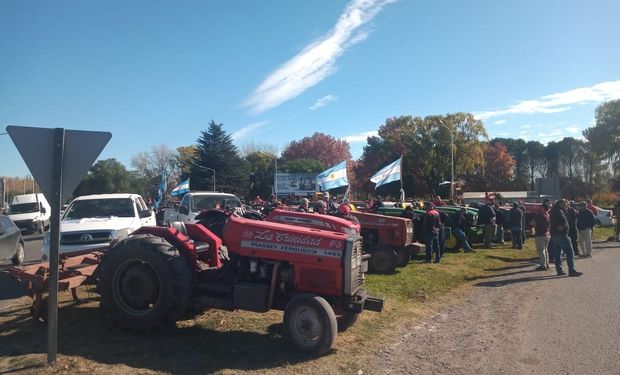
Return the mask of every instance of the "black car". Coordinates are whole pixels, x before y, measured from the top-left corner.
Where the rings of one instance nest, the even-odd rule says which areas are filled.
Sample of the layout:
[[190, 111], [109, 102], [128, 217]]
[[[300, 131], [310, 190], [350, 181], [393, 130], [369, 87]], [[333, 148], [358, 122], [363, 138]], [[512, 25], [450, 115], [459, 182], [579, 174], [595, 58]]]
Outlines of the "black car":
[[8, 216], [0, 215], [0, 260], [10, 259], [14, 265], [19, 265], [23, 263], [25, 255], [24, 250], [24, 242], [20, 230]]

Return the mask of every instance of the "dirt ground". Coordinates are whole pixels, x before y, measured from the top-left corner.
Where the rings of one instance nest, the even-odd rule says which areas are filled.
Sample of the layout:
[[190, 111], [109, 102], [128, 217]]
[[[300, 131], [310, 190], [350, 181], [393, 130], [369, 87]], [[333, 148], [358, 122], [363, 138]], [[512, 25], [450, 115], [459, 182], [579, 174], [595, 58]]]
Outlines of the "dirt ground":
[[456, 302], [443, 307], [428, 320], [407, 322], [394, 336], [393, 341], [377, 352], [375, 361], [381, 364], [376, 374], [620, 374], [620, 325], [619, 320], [620, 302], [617, 292], [620, 285], [620, 277], [617, 271], [620, 264], [620, 243], [596, 244], [593, 259], [576, 259], [576, 268], [585, 272], [581, 278], [557, 277], [555, 271], [535, 271], [531, 262], [515, 262], [514, 266], [509, 266], [498, 276], [481, 278], [474, 283], [470, 291]]

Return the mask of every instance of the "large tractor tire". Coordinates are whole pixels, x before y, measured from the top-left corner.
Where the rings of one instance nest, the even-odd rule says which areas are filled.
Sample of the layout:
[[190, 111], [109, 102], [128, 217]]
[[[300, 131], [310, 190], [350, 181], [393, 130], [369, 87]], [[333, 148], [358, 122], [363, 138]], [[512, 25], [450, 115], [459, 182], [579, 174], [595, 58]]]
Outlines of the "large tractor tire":
[[298, 350], [315, 355], [322, 355], [331, 349], [337, 334], [338, 328], [336, 317], [332, 308], [324, 298], [310, 294], [302, 294], [293, 298], [288, 304], [284, 312], [284, 331], [287, 338]]
[[101, 298], [100, 305], [105, 315], [109, 317], [123, 327], [134, 330], [155, 330], [171, 326], [182, 317], [188, 307], [192, 293], [192, 274], [185, 260], [174, 247], [161, 238], [149, 235], [135, 235], [122, 241], [108, 252], [102, 260], [99, 272], [99, 282], [98, 287]]
[[393, 273], [398, 263], [398, 258], [396, 253], [393, 249], [384, 246], [380, 246], [372, 250], [369, 265], [372, 272], [380, 274], [388, 274]]
[[397, 250], [396, 255], [397, 253], [397, 266], [400, 267], [404, 267], [408, 265], [411, 259], [412, 255], [411, 249], [408, 247], [404, 247], [406, 248], [401, 248]]

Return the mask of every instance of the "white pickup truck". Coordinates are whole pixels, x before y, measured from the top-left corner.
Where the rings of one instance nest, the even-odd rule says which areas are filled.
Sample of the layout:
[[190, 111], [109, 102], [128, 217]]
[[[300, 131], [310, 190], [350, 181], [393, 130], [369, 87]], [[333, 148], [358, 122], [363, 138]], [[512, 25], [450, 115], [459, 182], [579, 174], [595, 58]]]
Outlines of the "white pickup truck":
[[[68, 206], [61, 219], [60, 226], [60, 244], [59, 253], [62, 254], [103, 248], [126, 237], [132, 232], [143, 226], [156, 226], [155, 214], [145, 203], [142, 197], [136, 194], [101, 194], [82, 196], [77, 198]], [[49, 258], [50, 235], [47, 231], [44, 236], [42, 250], [42, 258], [45, 262]]]
[[167, 226], [170, 222], [181, 221], [185, 223], [196, 223], [195, 217], [203, 210], [216, 209], [232, 209], [242, 207], [242, 203], [238, 197], [228, 193], [195, 191], [186, 193], [179, 204], [178, 208], [170, 208], [164, 211], [163, 220], [163, 224]]

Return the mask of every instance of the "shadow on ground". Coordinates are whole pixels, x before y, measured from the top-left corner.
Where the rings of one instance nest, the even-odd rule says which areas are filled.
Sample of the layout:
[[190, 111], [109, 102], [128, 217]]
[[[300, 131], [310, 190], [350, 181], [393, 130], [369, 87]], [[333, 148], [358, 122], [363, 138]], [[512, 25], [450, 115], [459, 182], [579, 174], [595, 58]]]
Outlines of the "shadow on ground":
[[[62, 306], [59, 311], [58, 350], [60, 355], [77, 356], [105, 365], [123, 364], [133, 368], [142, 368], [174, 374], [204, 374], [226, 369], [249, 370], [265, 370], [315, 359], [288, 346], [282, 336], [282, 324], [273, 324], [264, 332], [233, 330], [226, 331], [216, 330], [196, 324], [188, 324], [159, 333], [132, 333], [120, 330], [103, 318], [96, 303], [91, 300], [87, 306], [72, 303]], [[13, 357], [25, 355], [46, 353], [46, 326], [32, 320], [26, 307], [19, 306], [0, 313], [0, 331], [5, 333], [0, 338], [8, 345], [0, 344], [0, 357]], [[12, 371], [25, 369], [7, 369]]]

